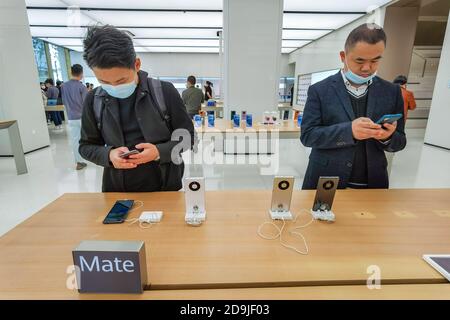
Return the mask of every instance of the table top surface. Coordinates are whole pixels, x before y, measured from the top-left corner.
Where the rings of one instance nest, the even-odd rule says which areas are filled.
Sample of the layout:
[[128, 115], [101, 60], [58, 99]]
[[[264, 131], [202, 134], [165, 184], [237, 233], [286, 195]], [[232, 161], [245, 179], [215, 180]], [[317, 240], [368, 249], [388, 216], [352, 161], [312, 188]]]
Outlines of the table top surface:
[[45, 110], [50, 110], [63, 111], [65, 110], [65, 106], [63, 105], [47, 105], [46, 107], [45, 105]]
[[1, 299], [33, 299], [37, 300], [56, 299], [64, 299], [71, 300], [75, 299], [88, 300], [190, 300], [344, 300], [387, 300], [391, 299], [400, 300], [450, 300], [450, 283], [442, 283], [440, 284], [413, 284], [391, 285], [382, 285], [378, 288], [370, 288], [365, 285], [327, 286], [276, 287], [266, 288], [213, 289], [189, 290], [147, 290], [140, 294], [79, 294], [71, 290], [46, 292], [37, 288], [21, 292], [0, 293]]
[[16, 120], [0, 120], [0, 129], [3, 129], [8, 128], [12, 125], [18, 121]]
[[241, 121], [241, 127], [235, 129], [231, 120], [221, 119], [215, 119], [215, 127], [211, 128], [207, 126], [195, 127], [195, 130], [199, 133], [209, 132], [214, 133], [214, 132], [245, 133], [265, 131], [269, 132], [292, 133], [300, 133], [300, 127], [298, 127], [296, 122], [292, 120], [281, 121], [279, 124], [269, 125], [265, 125], [260, 123], [260, 121], [253, 120], [253, 127], [249, 128], [244, 127], [246, 121]]
[[[269, 219], [270, 191], [215, 191], [206, 193], [207, 220], [201, 227], [190, 227], [184, 223], [184, 194], [180, 192], [148, 193], [91, 193], [65, 194], [0, 238], [0, 298], [10, 294], [17, 295], [44, 292], [50, 295], [66, 294], [66, 268], [72, 264], [72, 250], [83, 240], [145, 240], [149, 283], [151, 290], [174, 289], [234, 289], [250, 287], [272, 287], [356, 285], [364, 285], [374, 268], [381, 272], [382, 284], [431, 284], [446, 283], [445, 279], [422, 259], [423, 254], [450, 254], [450, 189], [395, 190], [341, 190], [337, 192], [333, 209], [337, 218], [336, 223], [316, 222], [301, 230], [309, 247], [309, 255], [301, 255], [282, 247], [277, 240], [264, 240], [257, 235], [258, 226]], [[135, 218], [144, 210], [164, 210], [162, 222], [144, 230], [136, 224], [102, 225], [104, 216], [118, 199], [132, 199], [144, 201], [144, 206], [130, 213], [129, 218]], [[307, 223], [311, 219], [307, 212], [313, 203], [314, 191], [294, 191], [291, 209], [294, 215], [299, 215], [297, 222], [286, 222], [286, 230]], [[303, 242], [285, 232], [283, 236], [284, 241], [303, 250]]]

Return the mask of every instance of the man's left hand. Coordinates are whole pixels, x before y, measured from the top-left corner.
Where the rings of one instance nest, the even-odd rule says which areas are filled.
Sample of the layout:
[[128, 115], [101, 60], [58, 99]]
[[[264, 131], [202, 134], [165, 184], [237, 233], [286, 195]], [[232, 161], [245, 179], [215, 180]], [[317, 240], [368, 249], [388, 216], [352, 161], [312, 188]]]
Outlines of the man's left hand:
[[387, 140], [390, 138], [395, 131], [397, 126], [397, 122], [392, 123], [394, 124], [385, 123], [379, 131], [375, 138], [382, 141]]
[[143, 151], [138, 154], [132, 155], [129, 156], [128, 162], [133, 163], [138, 165], [153, 161], [159, 157], [159, 152], [155, 145], [150, 143], [141, 143], [135, 146], [136, 149], [143, 149]]

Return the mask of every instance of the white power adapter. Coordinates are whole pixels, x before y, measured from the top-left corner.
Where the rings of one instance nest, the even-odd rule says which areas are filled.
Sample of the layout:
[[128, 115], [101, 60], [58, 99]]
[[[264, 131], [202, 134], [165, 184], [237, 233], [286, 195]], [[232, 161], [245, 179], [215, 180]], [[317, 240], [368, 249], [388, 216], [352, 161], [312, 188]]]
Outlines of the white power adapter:
[[162, 218], [163, 212], [161, 211], [143, 211], [140, 216], [139, 218], [139, 222], [142, 223], [153, 223], [160, 222]]

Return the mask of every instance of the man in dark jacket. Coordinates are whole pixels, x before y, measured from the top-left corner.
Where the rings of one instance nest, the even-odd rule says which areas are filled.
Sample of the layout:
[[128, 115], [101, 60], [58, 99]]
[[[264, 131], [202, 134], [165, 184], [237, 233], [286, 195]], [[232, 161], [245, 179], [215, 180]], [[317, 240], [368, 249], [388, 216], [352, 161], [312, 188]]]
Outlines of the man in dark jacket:
[[[111, 26], [90, 27], [84, 42], [84, 58], [95, 74], [101, 86], [88, 93], [83, 106], [81, 135], [79, 151], [83, 158], [104, 167], [102, 191], [107, 192], [143, 192], [167, 190], [175, 191], [182, 187], [181, 179], [184, 171], [184, 164], [176, 159], [179, 141], [172, 139], [172, 131], [184, 131], [183, 140], [187, 136], [190, 141], [185, 151], [193, 145], [194, 129], [180, 96], [174, 86], [167, 82], [160, 82], [159, 89], [145, 71], [140, 71], [141, 61], [136, 55], [131, 38], [126, 33]], [[140, 153], [125, 158], [120, 155], [135, 149]], [[158, 90], [162, 90], [162, 98], [159, 94]], [[164, 102], [162, 107], [161, 97]]]
[[385, 151], [396, 152], [402, 150], [406, 144], [403, 118], [392, 124], [381, 125], [374, 123], [385, 114], [403, 114], [403, 101], [401, 92], [399, 87], [376, 76], [376, 72], [386, 45], [386, 35], [379, 26], [363, 24], [352, 31], [346, 40], [345, 50], [340, 53], [344, 68], [335, 75], [313, 85], [309, 89], [301, 126], [301, 140], [304, 145], [312, 148], [308, 167], [304, 178], [303, 189], [316, 189], [319, 176], [340, 176], [339, 188], [389, 188]]

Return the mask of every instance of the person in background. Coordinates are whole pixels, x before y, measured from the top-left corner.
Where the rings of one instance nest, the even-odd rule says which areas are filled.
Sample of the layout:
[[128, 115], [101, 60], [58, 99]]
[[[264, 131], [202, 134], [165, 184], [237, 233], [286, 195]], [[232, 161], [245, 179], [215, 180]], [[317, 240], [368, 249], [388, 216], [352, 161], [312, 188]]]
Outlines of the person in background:
[[89, 85], [89, 90], [87, 91], [92, 91], [94, 89], [94, 85], [95, 84], [91, 83]]
[[294, 85], [292, 85], [290, 89], [290, 106], [293, 106], [293, 101], [294, 89]]
[[63, 84], [62, 97], [63, 104], [64, 104], [67, 111], [68, 121], [68, 131], [71, 144], [76, 165], [76, 170], [80, 170], [86, 167], [87, 165], [83, 160], [78, 150], [80, 137], [82, 112], [83, 108], [83, 102], [88, 92], [86, 86], [82, 84], [83, 72], [83, 67], [78, 64], [74, 64], [71, 68], [71, 79]]
[[61, 87], [63, 83], [63, 81], [57, 80], [56, 83], [56, 87], [59, 91], [57, 102], [57, 106], [58, 105], [64, 104], [62, 102], [62, 92]]
[[[58, 98], [59, 92], [58, 88], [54, 86], [54, 80], [51, 78], [47, 78], [44, 83], [47, 88], [46, 94], [47, 98], [48, 99], [52, 99], [57, 100]], [[60, 116], [59, 111], [51, 111], [50, 114], [51, 118], [54, 123], [56, 129], [61, 129], [61, 125], [62, 121]]]
[[196, 78], [192, 75], [187, 78], [186, 88], [188, 88], [182, 92], [182, 99], [185, 105], [190, 118], [192, 119], [195, 115], [199, 114], [200, 108], [201, 110], [201, 105], [204, 101], [203, 93], [201, 89], [195, 87], [196, 82]]
[[404, 104], [404, 114], [405, 122], [407, 119], [408, 111], [416, 109], [416, 103], [413, 92], [407, 90], [407, 77], [403, 75], [400, 75], [395, 78], [393, 82], [396, 84], [400, 85], [402, 93]]
[[[44, 82], [40, 82], [41, 96], [42, 96], [44, 108], [47, 106], [47, 100], [48, 100], [46, 95], [47, 87], [46, 87]], [[50, 124], [51, 122], [51, 117], [49, 112], [47, 111], [45, 111], [46, 118], [47, 122], [47, 124]]]
[[206, 81], [205, 88], [205, 95], [204, 100], [207, 101], [210, 99], [213, 99], [212, 84], [210, 81]]
[[88, 82], [87, 81], [85, 85], [87, 89], [89, 92], [90, 87], [90, 83]]
[[[57, 80], [56, 83], [56, 87], [58, 88], [59, 92], [57, 101], [57, 105], [63, 105], [62, 98], [62, 87], [63, 81]], [[59, 114], [62, 121], [66, 121], [64, 113], [64, 111], [59, 111]]]
[[[46, 89], [45, 85], [42, 81], [41, 83], [41, 87], [40, 85], [41, 90], [41, 94], [43, 101], [44, 108], [46, 105], [47, 107], [47, 98], [46, 93], [44, 89]], [[51, 121], [50, 120], [49, 118], [50, 116], [49, 114], [46, 110], [45, 114], [46, 113], [47, 122]]]
[[394, 114], [403, 113], [404, 106], [400, 87], [380, 78], [376, 74], [386, 46], [386, 34], [382, 28], [374, 24], [363, 24], [351, 31], [340, 54], [343, 67], [339, 72], [309, 87], [301, 125], [301, 140], [304, 145], [312, 148], [302, 189], [316, 189], [319, 176], [339, 176], [339, 188], [352, 188], [357, 189], [376, 188], [385, 189], [389, 188], [388, 163], [384, 152], [394, 153], [406, 147], [406, 138], [403, 118], [391, 124], [377, 124], [376, 121], [386, 114]]

